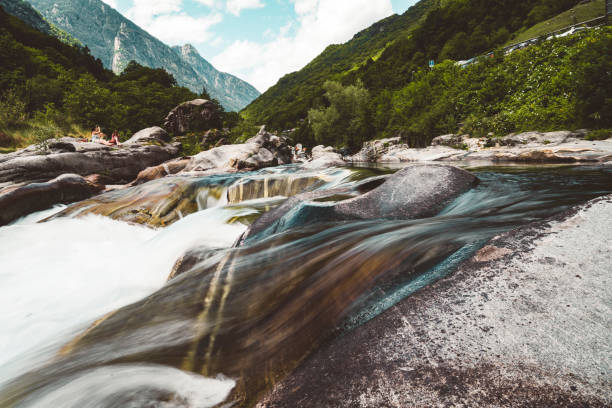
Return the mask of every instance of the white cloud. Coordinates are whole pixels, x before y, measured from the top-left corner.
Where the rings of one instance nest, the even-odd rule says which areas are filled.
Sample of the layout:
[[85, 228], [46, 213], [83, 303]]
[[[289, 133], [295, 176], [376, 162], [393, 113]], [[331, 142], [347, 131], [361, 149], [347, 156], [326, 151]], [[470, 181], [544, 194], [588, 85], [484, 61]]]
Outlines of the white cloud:
[[393, 13], [390, 0], [292, 0], [298, 18], [293, 30], [286, 29], [280, 30], [277, 38], [260, 44], [249, 40], [236, 41], [211, 60], [218, 69], [232, 73], [248, 81], [261, 91], [265, 91], [285, 74], [300, 69], [325, 49], [329, 44], [346, 42], [359, 31]]
[[239, 17], [241, 10], [245, 9], [263, 8], [265, 5], [259, 0], [227, 0], [227, 11]]
[[[200, 43], [211, 40], [214, 36], [209, 30], [212, 26], [222, 21], [222, 15], [215, 11], [208, 15], [196, 17], [187, 14], [181, 11], [183, 9], [182, 0], [134, 0], [131, 8], [126, 12], [126, 16], [157, 38], [170, 45], [181, 45], [187, 43]], [[213, 6], [215, 0], [196, 0], [200, 3]]]
[[222, 20], [222, 16], [218, 13], [203, 17], [196, 18], [183, 13], [177, 14], [163, 15], [156, 18], [146, 27], [147, 31], [164, 42], [170, 45], [181, 45], [187, 43], [200, 43], [211, 40], [214, 36], [210, 31], [211, 26], [218, 23]]
[[212, 8], [213, 7], [217, 6], [218, 3], [217, 0], [195, 0], [196, 2], [207, 6]]

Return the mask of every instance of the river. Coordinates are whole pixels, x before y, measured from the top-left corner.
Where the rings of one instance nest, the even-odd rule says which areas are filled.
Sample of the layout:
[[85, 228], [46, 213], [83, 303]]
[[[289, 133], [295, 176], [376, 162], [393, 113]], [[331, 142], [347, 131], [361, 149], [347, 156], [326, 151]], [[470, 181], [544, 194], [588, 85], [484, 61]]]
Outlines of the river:
[[[289, 218], [274, 234], [261, 236], [236, 249], [232, 247], [254, 219], [301, 191], [354, 187], [354, 195], [367, 181], [380, 179], [396, 169], [369, 166], [305, 172], [294, 165], [239, 175], [215, 176], [201, 180], [193, 201], [193, 211], [164, 228], [153, 228], [77, 211], [71, 216], [47, 218], [66, 209], [59, 207], [32, 215], [0, 229], [0, 307], [0, 406], [30, 407], [209, 407], [230, 399], [249, 406], [264, 391], [298, 365], [309, 353], [334, 336], [349, 335], [351, 330], [427, 284], [447, 275], [492, 237], [513, 228], [548, 217], [593, 198], [612, 192], [612, 169], [583, 166], [468, 167], [481, 181], [476, 187], [458, 197], [435, 217], [416, 220], [369, 220], [297, 224]], [[167, 281], [176, 261], [195, 246], [200, 256], [182, 274]]]

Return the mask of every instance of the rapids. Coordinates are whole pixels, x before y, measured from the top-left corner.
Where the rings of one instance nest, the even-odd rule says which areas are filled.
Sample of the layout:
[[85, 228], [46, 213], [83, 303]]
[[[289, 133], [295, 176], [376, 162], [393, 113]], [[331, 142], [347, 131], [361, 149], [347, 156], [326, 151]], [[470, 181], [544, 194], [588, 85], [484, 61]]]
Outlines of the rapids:
[[[281, 230], [238, 248], [231, 247], [256, 217], [282, 203], [284, 198], [308, 190], [349, 187], [356, 196], [362, 186], [394, 171], [387, 168], [328, 169], [320, 172], [306, 172], [293, 165], [241, 175], [213, 176], [193, 181], [163, 179], [97, 199], [34, 214], [0, 229], [0, 304], [3, 308], [0, 327], [0, 406], [29, 406], [102, 407], [129, 406], [208, 407], [228, 399], [249, 406], [257, 395], [295, 367], [309, 353], [332, 336], [349, 335], [352, 328], [372, 318], [416, 290], [449, 273], [495, 235], [521, 225], [548, 217], [577, 204], [612, 191], [612, 169], [581, 167], [481, 167], [469, 169], [481, 179], [479, 185], [450, 203], [439, 215], [428, 219], [325, 222]], [[169, 207], [164, 200], [146, 202], [152, 214], [161, 206], [169, 226], [156, 229], [95, 215], [102, 204], [109, 218], [118, 212], [112, 200], [142, 200], [154, 194], [153, 186], [180, 186], [181, 194]], [[198, 251], [215, 251], [166, 284], [175, 262], [187, 251], [197, 246]], [[126, 206], [119, 213], [130, 214]]]

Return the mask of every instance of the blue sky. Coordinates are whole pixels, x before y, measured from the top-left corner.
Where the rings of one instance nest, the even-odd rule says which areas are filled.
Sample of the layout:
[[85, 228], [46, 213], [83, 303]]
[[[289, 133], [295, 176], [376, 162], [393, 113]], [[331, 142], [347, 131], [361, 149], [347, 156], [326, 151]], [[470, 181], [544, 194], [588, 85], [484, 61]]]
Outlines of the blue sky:
[[170, 45], [192, 44], [198, 49], [201, 55], [222, 71], [228, 72], [248, 81], [263, 92], [285, 74], [301, 68], [320, 53], [328, 44], [345, 42], [360, 30], [393, 13], [401, 14], [418, 0], [103, 0], [159, 39]]

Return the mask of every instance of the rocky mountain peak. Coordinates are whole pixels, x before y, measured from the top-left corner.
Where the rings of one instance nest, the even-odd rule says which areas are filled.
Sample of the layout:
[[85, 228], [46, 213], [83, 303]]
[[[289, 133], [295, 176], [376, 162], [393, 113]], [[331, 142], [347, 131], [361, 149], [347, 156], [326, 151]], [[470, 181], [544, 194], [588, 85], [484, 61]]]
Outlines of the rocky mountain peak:
[[[63, 29], [89, 47], [93, 55], [101, 60], [105, 66], [118, 74], [133, 60], [144, 66], [165, 69], [174, 76], [178, 84], [198, 93], [205, 87], [211, 96], [218, 100], [226, 110], [238, 111], [247, 105], [260, 94], [253, 86], [234, 76], [218, 71], [198, 53], [194, 46], [190, 44], [180, 47], [170, 47], [148, 33], [111, 7], [99, 0], [31, 0], [32, 5], [50, 22]], [[12, 0], [0, 0], [6, 2]]]

